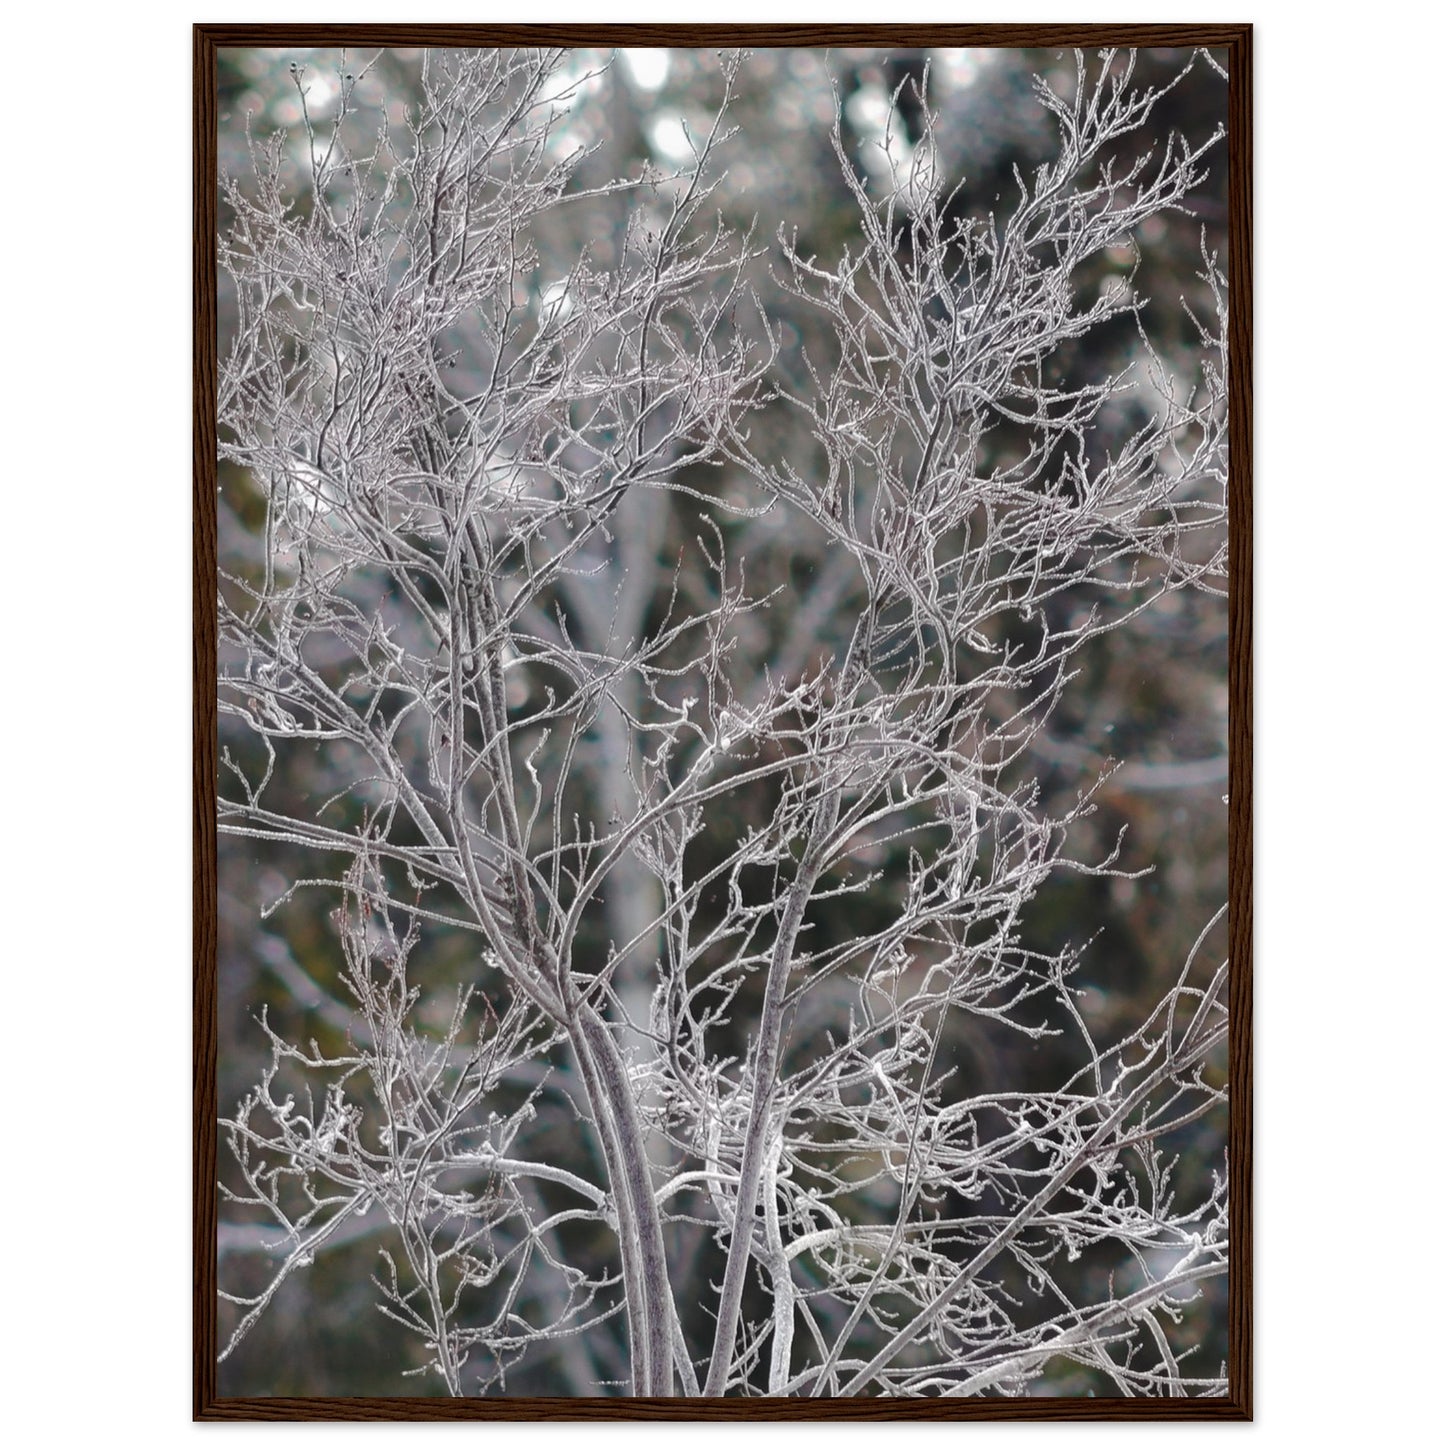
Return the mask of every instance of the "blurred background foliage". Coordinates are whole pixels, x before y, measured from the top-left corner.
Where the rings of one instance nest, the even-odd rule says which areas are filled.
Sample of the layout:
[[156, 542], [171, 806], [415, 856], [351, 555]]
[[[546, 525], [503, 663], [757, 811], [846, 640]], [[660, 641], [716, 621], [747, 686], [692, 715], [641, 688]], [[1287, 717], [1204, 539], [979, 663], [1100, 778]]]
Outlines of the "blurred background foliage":
[[[1120, 861], [1137, 879], [1058, 875], [1027, 911], [1024, 942], [1045, 952], [1085, 946], [1074, 981], [1079, 1008], [1099, 1039], [1109, 1043], [1143, 1020], [1226, 895], [1227, 602], [1222, 596], [1173, 591], [1132, 623], [1097, 637], [1021, 773], [1038, 781], [1041, 809], [1062, 813], [1105, 772], [1095, 814], [1070, 832], [1071, 857], [1102, 859], [1125, 831]], [[832, 261], [857, 240], [856, 212], [830, 139], [836, 115], [847, 160], [874, 191], [889, 184], [883, 147], [917, 143], [923, 103], [935, 112], [938, 155], [960, 215], [1005, 217], [1017, 198], [1015, 168], [1028, 175], [1056, 146], [1052, 119], [1032, 95], [1036, 75], [1065, 91], [1075, 82], [1072, 52], [1018, 50], [841, 50], [757, 49], [740, 70], [714, 203], [728, 224], [752, 238], [751, 279], [784, 346], [777, 364], [785, 384], [806, 391], [802, 352], [823, 358], [834, 345], [823, 317], [779, 288], [781, 227], [802, 254]], [[262, 917], [300, 879], [339, 882], [346, 859], [224, 835], [220, 841], [220, 1095], [224, 1113], [254, 1084], [269, 1055], [259, 1013], [285, 1038], [341, 1049], [352, 1026], [331, 912], [335, 890], [303, 887]], [[758, 594], [783, 588], [773, 606], [742, 618], [731, 666], [740, 685], [765, 666], [796, 677], [845, 647], [860, 595], [857, 576], [810, 522], [777, 509], [762, 517], [730, 514], [684, 494], [650, 491], [617, 525], [646, 530], [657, 562], [658, 607], [675, 579], [708, 608], [713, 577], [695, 562], [700, 516], [710, 513]], [[219, 1377], [223, 1395], [391, 1395], [436, 1390], [419, 1343], [381, 1317], [372, 1280], [379, 1235], [363, 1226], [288, 1284]], [[686, 160], [690, 135], [706, 134], [724, 94], [720, 58], [710, 50], [572, 51], [563, 72], [572, 89], [548, 143], [559, 152], [594, 146], [572, 176], [577, 190]], [[296, 206], [305, 207], [306, 110], [323, 129], [347, 78], [366, 66], [349, 121], [359, 148], [385, 125], [400, 130], [419, 96], [421, 53], [222, 48], [218, 76], [221, 175], [243, 180], [249, 169], [248, 140], [284, 132]], [[1153, 348], [1180, 379], [1198, 368], [1197, 343], [1185, 308], [1207, 317], [1211, 299], [1200, 277], [1200, 230], [1223, 255], [1227, 226], [1225, 152], [1220, 146], [1189, 213], [1156, 217], [1077, 276], [1081, 296], [1124, 278], [1149, 304], [1142, 315]], [[974, 1020], [948, 1042], [961, 1088], [983, 1093], [1057, 1084], [1072, 1032], [1042, 1043], [1002, 1028], [986, 1035]], [[1082, 383], [1137, 370], [1140, 390], [1105, 414], [1091, 444], [1103, 455], [1137, 428], [1150, 406], [1138, 330], [1122, 316], [1059, 355], [1060, 379]], [[585, 245], [599, 269], [612, 263], [630, 201], [617, 197], [552, 212], [538, 245], [537, 286], [543, 290], [573, 266]], [[410, 961], [423, 1027], [443, 1028], [460, 984], [475, 978], [475, 935], [428, 925]], [[619, 1319], [588, 1336], [588, 1357], [560, 1365], [553, 1352], [518, 1362], [505, 1384], [512, 1394], [573, 1394], [595, 1377], [626, 1378], [625, 1332]], [[1136, 137], [1140, 151], [1158, 148], [1171, 129], [1200, 142], [1224, 120], [1225, 82], [1199, 64]], [[257, 569], [264, 502], [247, 474], [223, 464], [218, 501], [221, 570], [245, 576]], [[313, 745], [280, 752], [276, 784], [302, 815], [319, 811], [358, 770], [358, 758]], [[706, 1314], [721, 1267], [702, 1227], [679, 1225], [670, 1236], [676, 1293], [693, 1338], [709, 1338]], [[564, 1100], [539, 1101], [537, 1148], [602, 1183], [606, 1177]], [[752, 419], [754, 448], [805, 473], [823, 460], [786, 406], [773, 405]], [[1225, 1158], [1223, 1115], [1192, 1125], [1174, 1182], [1181, 1197], [1202, 1196]], [[245, 1234], [222, 1207], [223, 1278], [243, 1293], [263, 1288], [273, 1261], [240, 1245]], [[1212, 1373], [1225, 1356], [1223, 1280], [1208, 1311], [1197, 1313], [1195, 1373]], [[815, 908], [816, 948], [861, 926], [868, 894]], [[756, 507], [759, 493], [748, 479], [711, 469], [678, 479], [701, 494]], [[1077, 1297], [1102, 1298], [1129, 1260], [1091, 1251], [1078, 1266]], [[483, 355], [461, 322], [453, 343], [457, 394], [482, 379]], [[1137, 55], [1139, 86], [1172, 80], [1189, 55], [1165, 49]], [[760, 787], [726, 823], [733, 834], [766, 826], [774, 800]], [[1034, 1387], [1074, 1395], [1098, 1384], [1062, 1363]], [[222, 741], [237, 759], [255, 761], [256, 742], [247, 728], [223, 718]], [[606, 1263], [608, 1241], [578, 1237], [567, 1242], [574, 1263]], [[906, 848], [881, 842], [867, 863], [904, 877]], [[606, 958], [608, 917], [601, 907], [578, 953]], [[331, 826], [357, 827], [361, 805], [354, 795], [325, 807]], [[220, 352], [236, 332], [235, 298], [221, 282]], [[748, 987], [735, 1011], [738, 1053], [745, 1051]], [[578, 796], [574, 806], [604, 818], [607, 798]], [[1060, 600], [1059, 627], [1093, 598]], [[761, 1291], [744, 1304], [744, 1319], [770, 1310]], [[513, 702], [524, 711], [529, 683], [519, 670]], [[991, 439], [1001, 452], [1015, 442], [1002, 428]]]

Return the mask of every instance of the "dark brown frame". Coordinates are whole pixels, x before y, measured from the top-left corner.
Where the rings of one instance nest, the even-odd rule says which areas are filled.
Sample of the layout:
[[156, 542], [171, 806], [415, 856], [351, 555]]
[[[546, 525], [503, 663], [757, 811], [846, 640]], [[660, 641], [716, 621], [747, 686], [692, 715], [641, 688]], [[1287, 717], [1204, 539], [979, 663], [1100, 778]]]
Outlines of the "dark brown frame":
[[[198, 1420], [851, 1420], [1249, 1421], [1253, 1419], [1252, 923], [1252, 625], [1252, 25], [835, 25], [729, 26], [607, 25], [504, 26], [337, 24], [197, 25], [193, 27], [194, 546], [193, 553], [193, 992], [193, 1419]], [[838, 46], [868, 45], [990, 47], [1213, 46], [1229, 55], [1230, 476], [1229, 481], [1229, 838], [1230, 1036], [1229, 1219], [1233, 1237], [1228, 1280], [1228, 1398], [1212, 1400], [888, 1400], [487, 1398], [479, 1399], [219, 1397], [216, 1386], [217, 856], [215, 822], [217, 746], [216, 491], [216, 51], [222, 46], [475, 46], [479, 45]]]

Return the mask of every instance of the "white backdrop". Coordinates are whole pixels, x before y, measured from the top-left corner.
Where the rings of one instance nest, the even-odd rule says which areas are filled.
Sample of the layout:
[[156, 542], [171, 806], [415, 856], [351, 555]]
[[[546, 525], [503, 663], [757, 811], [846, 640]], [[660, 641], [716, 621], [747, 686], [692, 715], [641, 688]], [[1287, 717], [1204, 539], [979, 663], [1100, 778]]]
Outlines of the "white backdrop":
[[[46, 1417], [46, 1438], [119, 1427], [178, 1440], [189, 1427], [190, 22], [277, 19], [277, 7], [238, 0], [200, 17], [191, 8], [69, 5], [28, 12], [8, 27], [4, 225], [7, 1415]], [[1047, 3], [1039, 20], [1254, 20], [1256, 25], [1257, 1429], [1274, 1442], [1403, 1427], [1435, 1383], [1440, 1281], [1434, 1194], [1425, 1180], [1439, 1128], [1427, 1111], [1437, 1049], [1441, 924], [1435, 914], [1442, 798], [1436, 606], [1444, 487], [1435, 420], [1440, 322], [1437, 117], [1429, 110], [1440, 23], [1414, 28], [1415, 6]], [[1028, 18], [999, 4], [969, 14], [953, 4], [541, 5], [527, 20], [973, 20]], [[306, 20], [398, 20], [411, 8], [374, 0], [309, 5]], [[1042, 1437], [1047, 1426], [970, 1426], [970, 1440]], [[428, 6], [424, 19], [489, 17], [457, 4]], [[148, 131], [155, 161], [135, 168], [131, 144]], [[78, 1192], [103, 1173], [116, 1187], [100, 1198]], [[1163, 1427], [1132, 1428], [1130, 1440], [1165, 1438]], [[328, 1440], [373, 1438], [333, 1425]]]

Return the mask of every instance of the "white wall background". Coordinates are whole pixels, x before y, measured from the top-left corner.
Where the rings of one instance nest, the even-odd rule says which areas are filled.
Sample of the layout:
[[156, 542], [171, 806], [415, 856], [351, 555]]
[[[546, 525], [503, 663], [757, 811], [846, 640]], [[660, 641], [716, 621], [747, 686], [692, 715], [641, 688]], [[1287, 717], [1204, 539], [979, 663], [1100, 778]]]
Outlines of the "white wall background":
[[[1366, 5], [869, 3], [541, 5], [526, 20], [1253, 20], [1256, 25], [1257, 1430], [1275, 1443], [1372, 1427], [1409, 1437], [1436, 1381], [1441, 1279], [1437, 1192], [1422, 1173], [1437, 1149], [1442, 784], [1439, 122], [1434, 97], [1441, 24], [1398, 0]], [[190, 1426], [190, 23], [274, 19], [282, 6], [30, 6], [8, 25], [5, 165], [0, 171], [4, 464], [0, 485], [11, 502], [3, 527], [1, 743], [7, 1388], [24, 1439], [82, 1437], [117, 1427], [159, 1443], [180, 1439]], [[412, 8], [373, 0], [310, 4], [306, 20], [399, 20]], [[107, 134], [149, 131], [154, 166], [107, 155]], [[1043, 1438], [1045, 1426], [971, 1426], [969, 1440]], [[144, 1132], [122, 1138], [106, 1125], [116, 1077], [131, 1093], [115, 1103]], [[482, 19], [477, 6], [429, 5], [425, 20]], [[103, 1198], [75, 1190], [104, 1172], [117, 1186]], [[1162, 1427], [1132, 1427], [1134, 1442], [1178, 1437]], [[901, 1436], [905, 1427], [867, 1426], [870, 1440]], [[333, 1425], [328, 1440], [374, 1438]]]

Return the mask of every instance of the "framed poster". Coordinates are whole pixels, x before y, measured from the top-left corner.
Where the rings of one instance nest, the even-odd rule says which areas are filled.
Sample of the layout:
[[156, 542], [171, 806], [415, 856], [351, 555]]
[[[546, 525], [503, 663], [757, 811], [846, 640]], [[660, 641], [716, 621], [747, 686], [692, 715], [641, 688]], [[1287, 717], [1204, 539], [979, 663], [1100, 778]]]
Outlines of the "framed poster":
[[1250, 1418], [1250, 31], [1248, 27], [196, 27], [196, 1418]]

